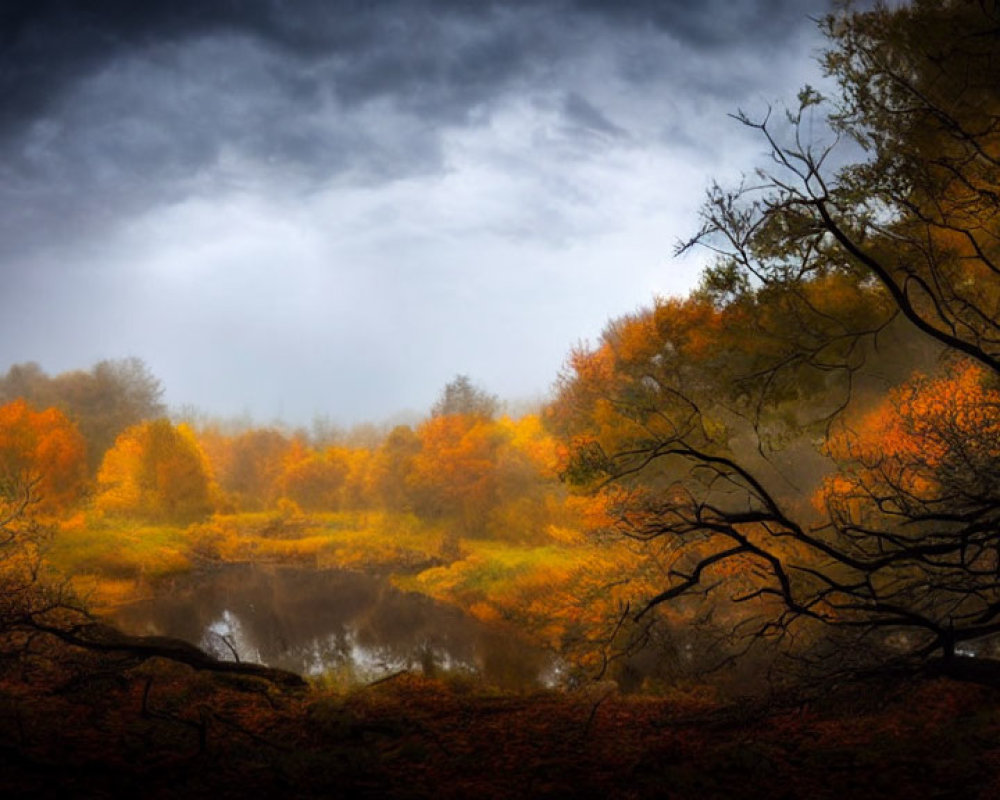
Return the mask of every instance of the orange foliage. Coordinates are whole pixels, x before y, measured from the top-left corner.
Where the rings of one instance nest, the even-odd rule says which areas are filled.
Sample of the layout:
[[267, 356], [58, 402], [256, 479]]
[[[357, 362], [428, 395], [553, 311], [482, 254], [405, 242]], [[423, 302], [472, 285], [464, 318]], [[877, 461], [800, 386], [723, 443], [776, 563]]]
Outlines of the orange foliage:
[[320, 451], [310, 449], [296, 441], [284, 456], [282, 470], [277, 480], [281, 496], [294, 502], [302, 509], [308, 511], [332, 511], [355, 508], [363, 504], [367, 481], [367, 473], [370, 457], [368, 450], [333, 446]]
[[570, 355], [568, 372], [561, 378], [559, 395], [547, 410], [547, 423], [569, 444], [563, 455], [562, 472], [574, 482], [583, 483], [606, 477], [600, 456], [634, 448], [636, 442], [647, 442], [654, 438], [672, 439], [692, 425], [694, 407], [688, 399], [704, 394], [708, 409], [723, 385], [716, 374], [734, 359], [734, 350], [747, 344], [747, 337], [740, 337], [738, 309], [721, 310], [707, 300], [695, 297], [685, 299], [658, 299], [654, 307], [613, 321], [602, 334], [600, 345], [593, 349], [579, 348]]
[[[829, 402], [828, 372], [811, 367], [801, 352], [814, 347], [816, 360], [825, 364], [854, 363], [858, 357], [835, 320], [847, 317], [861, 328], [874, 327], [886, 320], [881, 297], [847, 276], [833, 274], [814, 277], [792, 290], [770, 287], [720, 307], [699, 292], [686, 298], [658, 299], [652, 307], [617, 319], [606, 326], [597, 347], [575, 349], [559, 382], [559, 394], [547, 410], [547, 421], [567, 445], [561, 470], [573, 483], [586, 484], [605, 480], [611, 470], [607, 457], [640, 449], [654, 442], [677, 442], [725, 450], [734, 410], [749, 417], [760, 413], [766, 405], [775, 428], [782, 424], [781, 415], [788, 410], [803, 412], [803, 395], [815, 392], [821, 404]], [[802, 318], [809, 317], [811, 328], [804, 331]]]
[[295, 442], [284, 458], [282, 472], [279, 479], [281, 495], [295, 502], [298, 506], [307, 511], [334, 510], [340, 508], [340, 495], [347, 473], [347, 466], [335, 453], [319, 452], [307, 448], [300, 442]]
[[409, 470], [405, 478], [406, 492], [416, 513], [433, 518], [450, 518], [465, 534], [523, 540], [540, 538], [554, 516], [559, 516], [563, 493], [557, 481], [558, 452], [554, 439], [544, 431], [539, 417], [530, 415], [515, 421], [508, 418], [493, 420], [475, 415], [452, 414], [432, 417], [415, 431], [419, 446], [409, 459]]
[[428, 520], [445, 521], [455, 535], [499, 535], [520, 540], [545, 538], [545, 528], [560, 517], [563, 493], [557, 474], [559, 455], [555, 439], [545, 431], [538, 415], [496, 419], [479, 414], [454, 413], [431, 416], [415, 431], [407, 426], [395, 427], [377, 447], [331, 446], [317, 450], [300, 437], [290, 441], [274, 430], [249, 430], [233, 438], [211, 429], [201, 431], [200, 440], [211, 461], [224, 496], [223, 510], [265, 510], [284, 500], [307, 512], [381, 509], [398, 512], [414, 512]]
[[418, 512], [430, 516], [458, 515], [471, 527], [482, 521], [484, 510], [495, 502], [497, 491], [496, 456], [504, 436], [490, 420], [460, 414], [451, 414], [433, 417], [422, 424], [417, 431], [422, 447], [412, 460], [412, 470], [407, 480], [415, 499]]
[[1000, 463], [1000, 391], [987, 387], [984, 371], [970, 362], [961, 362], [944, 377], [930, 378], [918, 375], [890, 393], [882, 403], [852, 427], [846, 426], [829, 440], [827, 447], [833, 457], [849, 465], [825, 482], [817, 501], [853, 517], [877, 503], [881, 511], [904, 514], [918, 506], [940, 502], [961, 503], [961, 493], [974, 493], [981, 480], [991, 480]]
[[421, 442], [417, 435], [409, 426], [402, 425], [394, 428], [371, 457], [366, 489], [370, 502], [387, 510], [394, 511], [411, 511], [413, 505], [407, 481], [414, 458], [421, 448]]
[[199, 430], [198, 439], [211, 464], [212, 470], [229, 504], [236, 509], [244, 511], [262, 510], [271, 507], [279, 494], [279, 481], [283, 467], [283, 461], [292, 443], [275, 429], [252, 429], [235, 436], [227, 436], [212, 430]]
[[52, 408], [40, 412], [33, 409], [22, 399], [0, 407], [0, 495], [22, 494], [29, 485], [34, 485], [33, 494], [39, 498], [35, 510], [45, 513], [57, 512], [74, 504], [80, 499], [86, 475], [86, 452], [84, 440], [74, 425], [59, 410]]

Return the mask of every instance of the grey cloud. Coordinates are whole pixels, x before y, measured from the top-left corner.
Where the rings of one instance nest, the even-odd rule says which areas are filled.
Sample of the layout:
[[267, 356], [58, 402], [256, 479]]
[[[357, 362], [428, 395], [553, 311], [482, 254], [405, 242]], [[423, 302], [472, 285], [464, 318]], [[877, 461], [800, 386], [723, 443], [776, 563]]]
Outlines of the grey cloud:
[[[225, 35], [246, 36], [303, 64], [339, 57], [356, 64], [353, 84], [342, 96], [367, 96], [403, 88], [409, 83], [431, 80], [452, 51], [440, 41], [440, 12], [436, 3], [396, 2], [373, 4], [346, 0], [285, 3], [278, 0], [179, 0], [136, 3], [128, 0], [77, 2], [70, 0], [15, 0], [7, 3], [0, 19], [0, 95], [5, 99], [0, 121], [7, 131], [36, 116], [59, 101], [74, 85], [116, 58], [191, 39]], [[483, 66], [492, 71], [516, 52], [502, 44], [492, 52], [471, 53], [468, 75], [481, 74]], [[467, 19], [487, 30], [491, 6], [471, 4], [446, 4], [447, 19]]]
[[665, 285], [647, 274], [670, 248], [682, 208], [733, 141], [714, 127], [761, 86], [774, 87], [802, 68], [804, 13], [822, 9], [822, 0], [737, 2], [538, 0], [357, 0], [7, 0], [0, 9], [0, 268], [5, 278], [0, 330], [9, 362], [36, 358], [52, 372], [131, 352], [145, 357], [179, 400], [307, 418], [315, 409], [361, 417], [431, 400], [443, 381], [462, 370], [505, 392], [539, 391], [555, 372], [564, 347]]
[[[109, 212], [167, 201], [177, 182], [214, 167], [227, 152], [308, 183], [349, 172], [359, 181], [395, 178], [440, 168], [440, 126], [465, 124], [521, 70], [533, 33], [505, 10], [494, 11], [486, 4], [373, 4], [349, 2], [186, 2], [165, 3], [32, 1], [6, 5], [0, 24], [0, 191], [6, 210], [0, 222], [6, 248], [14, 247], [27, 218], [47, 207], [64, 231], [102, 217], [95, 205], [105, 204]], [[381, 100], [410, 120], [364, 108]], [[73, 191], [90, 199], [86, 211], [71, 209]]]
[[577, 92], [572, 92], [565, 98], [564, 109], [565, 115], [571, 123], [593, 133], [613, 138], [627, 138], [628, 134], [624, 129], [615, 124]]
[[[462, 106], [511, 80], [528, 62], [553, 58], [575, 46], [589, 47], [588, 41], [573, 42], [560, 35], [580, 18], [591, 18], [607, 26], [657, 27], [693, 49], [747, 47], [785, 40], [806, 14], [820, 15], [830, 0], [759, 0], [753, 2], [666, 0], [635, 0], [610, 3], [603, 0], [563, 0], [545, 3], [509, 0], [499, 3], [447, 0], [411, 0], [373, 4], [352, 0], [300, 0], [294, 3], [277, 0], [155, 0], [139, 3], [129, 0], [8, 0], [0, 17], [0, 94], [3, 98], [0, 126], [8, 132], [57, 103], [78, 82], [120, 56], [155, 49], [159, 45], [218, 35], [243, 35], [277, 50], [302, 68], [289, 85], [311, 95], [317, 89], [310, 67], [339, 60], [337, 95], [344, 102], [358, 102], [387, 93], [410, 100], [416, 108], [441, 111], [450, 102]], [[455, 96], [455, 101], [442, 101], [441, 91]]]
[[[689, 3], [684, 0], [636, 0], [616, 3], [580, 0], [482, 2], [478, 0], [392, 0], [375, 4], [358, 0], [149, 0], [7, 0], [0, 15], [0, 253], [6, 257], [55, 241], [67, 242], [114, 225], [119, 219], [196, 194], [230, 189], [307, 191], [332, 179], [374, 184], [447, 169], [441, 138], [448, 127], [485, 125], [505, 96], [547, 92], [562, 118], [581, 135], [569, 158], [584, 157], [587, 146], [633, 134], [634, 122], [605, 107], [599, 86], [580, 88], [574, 66], [610, 49], [613, 74], [597, 78], [650, 86], [672, 73], [679, 90], [704, 105], [720, 100], [728, 110], [742, 101], [755, 79], [752, 69], [732, 69], [742, 53], [759, 52], [761, 41], [782, 42], [809, 11], [821, 13], [826, 0]], [[715, 56], [724, 45], [732, 51], [726, 60]]]
[[618, 3], [601, 0], [573, 0], [573, 6], [606, 19], [633, 25], [654, 25], [695, 49], [717, 50], [750, 47], [757, 49], [785, 41], [793, 31], [801, 26], [803, 17], [819, 18], [833, 9], [832, 0], [757, 0], [753, 2], [736, 2], [732, 0], [637, 0]]

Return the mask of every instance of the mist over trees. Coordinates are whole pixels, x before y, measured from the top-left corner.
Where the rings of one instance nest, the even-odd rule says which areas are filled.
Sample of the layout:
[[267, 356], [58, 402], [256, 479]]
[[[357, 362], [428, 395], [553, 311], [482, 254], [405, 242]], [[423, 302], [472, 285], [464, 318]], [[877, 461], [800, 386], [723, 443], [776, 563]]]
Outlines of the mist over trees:
[[473, 385], [468, 376], [460, 374], [445, 386], [441, 395], [432, 408], [430, 416], [464, 415], [492, 419], [497, 413], [500, 407], [500, 403], [498, 398]]
[[15, 364], [0, 379], [0, 403], [8, 403], [20, 398], [39, 409], [54, 407], [62, 411], [76, 424], [87, 443], [87, 458], [91, 471], [95, 473], [105, 453], [114, 443], [118, 435], [131, 425], [165, 415], [166, 409], [162, 402], [163, 387], [142, 360], [133, 357], [119, 360], [102, 360], [88, 370], [75, 370], [50, 377], [35, 363]]

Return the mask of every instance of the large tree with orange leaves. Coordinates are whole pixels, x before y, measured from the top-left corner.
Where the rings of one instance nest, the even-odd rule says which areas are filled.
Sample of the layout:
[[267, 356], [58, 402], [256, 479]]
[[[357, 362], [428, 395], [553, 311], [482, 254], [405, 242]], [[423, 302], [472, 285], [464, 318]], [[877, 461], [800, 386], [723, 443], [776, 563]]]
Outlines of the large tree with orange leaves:
[[[806, 87], [797, 109], [783, 117], [738, 115], [771, 149], [771, 165], [734, 192], [715, 187], [708, 196], [702, 230], [681, 249], [705, 245], [716, 257], [698, 293], [688, 301], [669, 301], [609, 326], [597, 348], [575, 352], [550, 416], [569, 444], [565, 475], [604, 491], [618, 531], [657, 543], [666, 568], [661, 592], [646, 598], [638, 617], [664, 602], [709, 596], [731, 601], [743, 611], [732, 624], [755, 640], [790, 640], [806, 629], [854, 641], [865, 659], [955, 653], [957, 645], [1000, 631], [995, 435], [1000, 346], [1000, 15], [995, 4], [918, 0], [909, 4], [833, 14], [822, 23], [833, 45], [824, 63], [841, 90], [825, 119], [823, 97]], [[945, 354], [949, 372], [936, 378], [914, 379], [878, 403], [879, 380], [899, 383], [919, 359], [921, 345], [928, 355]], [[863, 158], [834, 170], [837, 136], [859, 145]]]

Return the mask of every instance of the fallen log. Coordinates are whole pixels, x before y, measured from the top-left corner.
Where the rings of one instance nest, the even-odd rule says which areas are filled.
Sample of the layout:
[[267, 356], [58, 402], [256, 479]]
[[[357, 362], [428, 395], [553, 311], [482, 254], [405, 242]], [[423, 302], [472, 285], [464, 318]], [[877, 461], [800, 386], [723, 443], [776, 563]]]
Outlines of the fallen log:
[[34, 619], [22, 621], [21, 627], [25, 629], [50, 635], [67, 644], [96, 652], [123, 653], [142, 661], [154, 658], [161, 658], [189, 666], [196, 670], [257, 677], [284, 688], [295, 689], [307, 686], [305, 679], [296, 673], [259, 664], [218, 659], [185, 640], [161, 636], [138, 636], [127, 634], [109, 625], [91, 621], [66, 627], [50, 624]]

